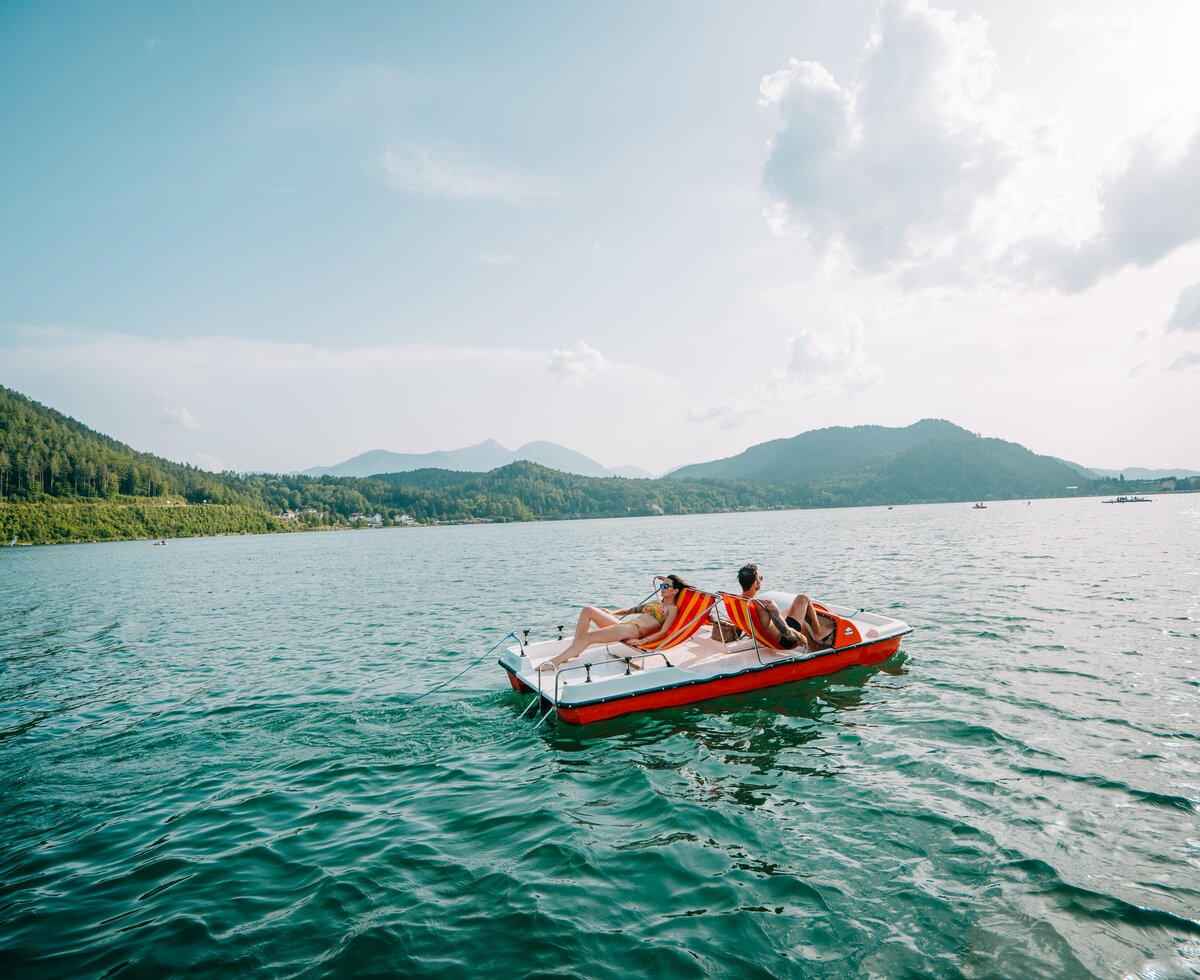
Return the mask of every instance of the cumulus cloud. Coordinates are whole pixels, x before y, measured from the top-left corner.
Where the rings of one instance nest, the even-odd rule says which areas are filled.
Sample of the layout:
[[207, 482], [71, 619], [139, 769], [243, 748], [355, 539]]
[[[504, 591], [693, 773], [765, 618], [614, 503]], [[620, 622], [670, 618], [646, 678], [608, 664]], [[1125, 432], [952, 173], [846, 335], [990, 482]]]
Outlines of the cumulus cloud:
[[1129, 140], [1122, 161], [1095, 176], [1073, 170], [1067, 179], [1055, 137], [1068, 131], [1065, 121], [1038, 118], [1034, 110], [992, 87], [998, 61], [987, 43], [986, 22], [928, 6], [927, 0], [882, 0], [857, 75], [842, 83], [816, 62], [796, 60], [760, 81], [761, 105], [778, 111], [780, 120], [763, 172], [767, 222], [775, 232], [802, 234], [823, 258], [844, 258], [863, 274], [895, 273], [908, 287], [982, 281], [1077, 293], [1128, 267], [1148, 268], [1182, 246], [1200, 239], [1200, 130], [1180, 153], [1165, 152], [1152, 134]]
[[1168, 365], [1166, 369], [1170, 371], [1185, 371], [1200, 368], [1200, 351], [1187, 351], [1178, 357], [1175, 361]]
[[1175, 308], [1166, 325], [1167, 330], [1195, 331], [1200, 329], [1200, 281], [1181, 290]]
[[788, 339], [776, 364], [759, 377], [758, 381], [735, 395], [726, 396], [707, 404], [692, 407], [687, 414], [689, 420], [697, 423], [716, 422], [723, 428], [737, 427], [791, 399], [850, 394], [865, 390], [882, 381], [882, 370], [870, 363], [866, 354], [862, 321], [853, 311], [839, 307], [830, 312], [830, 322], [821, 329], [804, 328]]
[[200, 429], [200, 423], [187, 408], [175, 408], [163, 407], [160, 417], [162, 424], [177, 426], [192, 431]]
[[1080, 292], [1128, 266], [1148, 268], [1183, 245], [1200, 239], [1200, 130], [1181, 154], [1165, 153], [1150, 136], [1134, 141], [1127, 161], [1103, 182], [1099, 194], [1100, 226], [1095, 235], [1078, 245], [1045, 236], [1017, 243], [1008, 260], [1017, 277], [1043, 282], [1069, 293]]
[[[759, 415], [775, 401], [770, 388], [760, 384], [755, 386], [747, 394], [736, 396], [727, 396], [706, 405], [694, 406], [688, 410], [687, 417], [689, 421], [700, 423], [715, 421], [723, 428], [735, 428]], [[768, 399], [765, 405], [761, 399]]]
[[570, 385], [579, 385], [601, 374], [606, 369], [606, 361], [601, 353], [586, 343], [581, 341], [572, 350], [555, 350], [550, 352], [547, 369], [564, 383]]
[[396, 190], [432, 197], [478, 201], [522, 202], [535, 199], [560, 196], [561, 190], [552, 182], [504, 168], [478, 157], [471, 157], [456, 146], [409, 144], [387, 148], [381, 155], [379, 163], [390, 185]]
[[[330, 464], [369, 449], [420, 452], [466, 445], [491, 437], [511, 446], [542, 438], [594, 453], [626, 451], [628, 436], [666, 406], [681, 418], [687, 401], [681, 381], [643, 364], [606, 359], [583, 343], [558, 362], [570, 373], [585, 376], [603, 365], [604, 385], [536, 383], [548, 369], [548, 349], [399, 343], [340, 347], [233, 337], [200, 337], [156, 340], [138, 336], [32, 329], [0, 333], [5, 384], [55, 407], [140, 450], [220, 469], [283, 471]], [[162, 422], [164, 390], [175, 413], [183, 406], [204, 424], [200, 431]]]
[[960, 23], [953, 13], [930, 8], [921, 0], [887, 0], [880, 8], [868, 44], [863, 67], [854, 83], [843, 87], [819, 63], [791, 60], [785, 69], [761, 79], [761, 104], [778, 108], [783, 125], [773, 139], [763, 175], [773, 227], [799, 229], [819, 253], [842, 249], [862, 272], [881, 272], [934, 256], [968, 229], [977, 203], [992, 192], [1013, 166], [1013, 151], [996, 127], [997, 113], [990, 91], [996, 60], [987, 46], [985, 24], [975, 16]]
[[192, 454], [195, 462], [203, 469], [213, 472], [224, 472], [230, 469], [227, 463], [218, 457], [202, 452], [196, 452]]
[[1134, 7], [1126, 4], [1107, 11], [1089, 3], [1084, 10], [1055, 9], [1051, 14], [1047, 26], [1060, 35], [1059, 43], [1065, 43], [1087, 51], [1092, 62], [1107, 67], [1125, 66], [1130, 63], [1134, 55], [1138, 21]]

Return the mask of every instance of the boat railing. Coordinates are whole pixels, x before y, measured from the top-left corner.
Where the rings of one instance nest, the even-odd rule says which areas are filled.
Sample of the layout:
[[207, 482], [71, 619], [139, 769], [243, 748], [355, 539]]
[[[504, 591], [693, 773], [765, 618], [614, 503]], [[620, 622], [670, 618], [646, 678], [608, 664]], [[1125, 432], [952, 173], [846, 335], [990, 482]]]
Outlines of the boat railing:
[[[725, 608], [723, 595], [713, 609], [714, 614], [720, 627], [720, 639], [727, 654], [732, 653], [729, 649], [729, 642], [726, 638], [725, 626], [742, 632], [731, 621], [721, 615]], [[751, 639], [757, 660], [760, 665], [766, 664], [762, 659], [760, 643], [752, 630], [749, 634], [742, 633]], [[762, 605], [761, 600], [752, 597], [749, 603]]]

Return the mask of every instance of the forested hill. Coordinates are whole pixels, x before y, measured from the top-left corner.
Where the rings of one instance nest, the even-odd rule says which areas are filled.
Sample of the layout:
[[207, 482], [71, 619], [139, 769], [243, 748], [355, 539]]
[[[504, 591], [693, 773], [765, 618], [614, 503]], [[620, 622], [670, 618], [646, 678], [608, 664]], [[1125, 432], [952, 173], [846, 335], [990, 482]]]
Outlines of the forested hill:
[[1036, 455], [1021, 445], [994, 438], [983, 438], [944, 420], [926, 419], [900, 429], [878, 426], [836, 427], [810, 431], [794, 437], [759, 444], [734, 457], [684, 467], [669, 474], [672, 479], [722, 478], [785, 484], [803, 484], [823, 488], [838, 497], [849, 495], [898, 502], [1053, 496], [1071, 492], [1066, 488], [1089, 484], [1079, 471], [1055, 458]]
[[35, 499], [47, 495], [52, 497], [111, 498], [120, 495], [158, 497], [173, 494], [194, 502], [206, 500], [216, 503], [250, 503], [250, 497], [231, 479], [137, 451], [21, 394], [0, 385], [0, 499]]
[[258, 474], [211, 473], [137, 451], [18, 393], [0, 386], [0, 537], [34, 543], [269, 531], [367, 524], [534, 520], [688, 513], [802, 505], [793, 491], [733, 482], [658, 481], [574, 476], [522, 461], [483, 474], [427, 470], [370, 479]]
[[[686, 468], [660, 480], [576, 476], [522, 460], [481, 474], [430, 469], [364, 478], [215, 474], [139, 452], [15, 392], [0, 386], [0, 540], [38, 543], [255, 532], [329, 527], [475, 521], [520, 521], [990, 499], [1108, 493], [1139, 488], [1109, 480], [1086, 481], [1071, 467], [1001, 440], [979, 438], [948, 423], [928, 420], [901, 430], [872, 427], [822, 430], [758, 446], [732, 459]], [[1180, 482], [1178, 489], [1200, 489], [1200, 478]]]
[[388, 500], [422, 522], [436, 518], [465, 519], [538, 520], [700, 513], [803, 506], [802, 493], [790, 488], [735, 481], [687, 481], [578, 476], [520, 460], [485, 473], [470, 473], [433, 469], [378, 475], [372, 480], [386, 483], [391, 489]]

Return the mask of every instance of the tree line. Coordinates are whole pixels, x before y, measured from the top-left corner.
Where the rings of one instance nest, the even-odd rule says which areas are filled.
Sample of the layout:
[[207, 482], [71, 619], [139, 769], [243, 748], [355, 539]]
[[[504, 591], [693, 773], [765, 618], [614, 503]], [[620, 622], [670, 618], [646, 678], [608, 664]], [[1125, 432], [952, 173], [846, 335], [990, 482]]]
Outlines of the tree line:
[[[381, 524], [480, 521], [523, 521], [707, 513], [746, 510], [876, 505], [942, 501], [1137, 492], [1138, 483], [1080, 478], [1074, 488], [1032, 480], [1024, 459], [971, 446], [948, 455], [932, 445], [887, 458], [864, 461], [859, 470], [815, 483], [702, 478], [649, 480], [577, 476], [521, 460], [483, 474], [430, 469], [365, 478], [279, 474], [211, 473], [134, 450], [16, 392], [0, 387], [0, 536], [38, 542], [253, 532], [351, 525], [358, 515], [379, 515]], [[1200, 490], [1200, 477], [1177, 481], [1177, 491]]]

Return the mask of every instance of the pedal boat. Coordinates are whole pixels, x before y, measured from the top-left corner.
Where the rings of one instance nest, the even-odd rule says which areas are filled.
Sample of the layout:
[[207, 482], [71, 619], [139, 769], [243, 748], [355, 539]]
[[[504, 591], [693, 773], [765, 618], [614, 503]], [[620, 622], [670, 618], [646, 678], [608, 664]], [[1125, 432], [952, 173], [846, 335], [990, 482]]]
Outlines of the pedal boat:
[[[829, 674], [857, 665], [877, 665], [894, 655], [911, 628], [900, 619], [835, 605], [815, 604], [821, 615], [835, 624], [832, 648], [781, 650], [768, 647], [769, 638], [751, 632], [732, 642], [713, 637], [707, 609], [714, 607], [721, 622], [749, 625], [727, 613], [734, 613], [734, 597], [696, 593], [708, 599], [695, 622], [682, 628], [688, 636], [663, 650], [643, 651], [621, 643], [594, 646], [556, 671], [538, 671], [538, 666], [568, 647], [570, 638], [519, 644], [505, 648], [498, 661], [514, 690], [534, 694], [546, 718], [552, 713], [568, 724], [588, 724], [636, 712], [692, 703]], [[782, 609], [787, 609], [796, 595], [768, 591], [759, 597], [772, 599]]]

